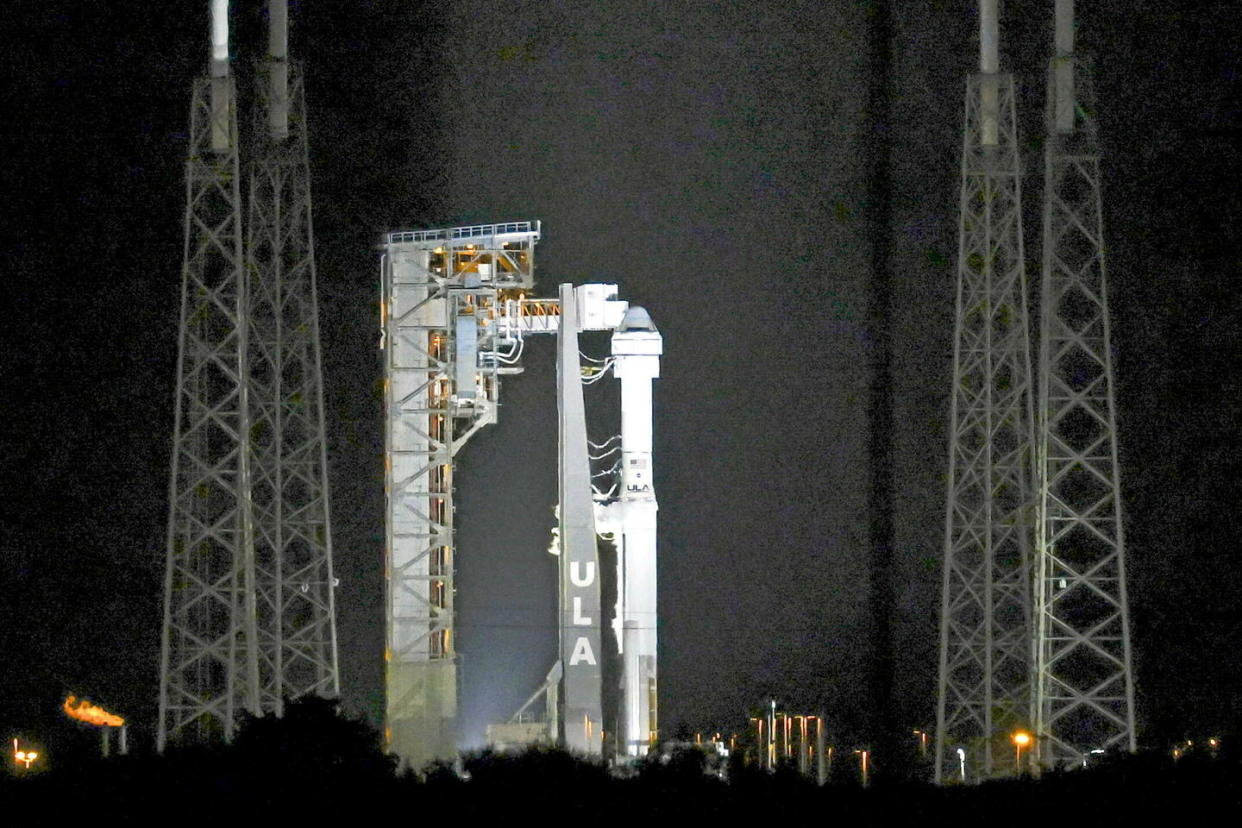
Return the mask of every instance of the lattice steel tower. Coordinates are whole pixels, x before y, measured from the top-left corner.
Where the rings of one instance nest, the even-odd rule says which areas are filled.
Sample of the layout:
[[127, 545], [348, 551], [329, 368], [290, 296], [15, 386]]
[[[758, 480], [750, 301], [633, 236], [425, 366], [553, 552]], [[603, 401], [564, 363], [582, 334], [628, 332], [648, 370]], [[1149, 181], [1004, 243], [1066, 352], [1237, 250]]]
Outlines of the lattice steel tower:
[[186, 178], [187, 198], [173, 453], [170, 480], [158, 746], [162, 751], [168, 739], [191, 729], [194, 738], [231, 737], [238, 711], [257, 711], [259, 682], [254, 579], [254, 534], [250, 503], [250, 424], [245, 362], [247, 330], [235, 84], [229, 73], [225, 10], [213, 5], [210, 75], [193, 83]]
[[239, 712], [281, 712], [281, 699], [307, 693], [336, 694], [337, 679], [323, 420], [304, 119], [300, 82], [295, 77], [286, 96], [285, 0], [271, 0], [274, 47], [268, 63], [271, 132], [257, 143], [252, 175], [249, 238], [243, 243], [236, 91], [229, 73], [227, 1], [213, 0], [210, 74], [194, 84], [191, 109], [182, 297], [161, 660], [159, 750], [175, 740], [231, 739]]
[[254, 131], [247, 233], [248, 361], [251, 411], [252, 495], [254, 521], [261, 707], [281, 713], [284, 699], [309, 694], [336, 696], [339, 692], [336, 651], [330, 522], [305, 102], [301, 71], [288, 61], [285, 1], [272, 2], [268, 61], [259, 86], [265, 98]]
[[999, 72], [996, 0], [982, 0], [980, 17], [981, 71], [967, 81], [962, 169], [953, 383], [952, 387], [937, 723], [936, 781], [960, 777], [971, 781], [1013, 771], [1013, 754], [1003, 748], [1012, 729], [1029, 721], [1031, 656], [1029, 572], [1033, 531], [1032, 465], [1032, 394], [1021, 220], [1020, 171], [1012, 76]]
[[1035, 718], [1038, 759], [1043, 765], [1084, 761], [1090, 750], [1119, 748], [1135, 751], [1134, 695], [1125, 576], [1125, 548], [1120, 508], [1115, 409], [1102, 223], [1100, 157], [1088, 71], [1073, 55], [1073, 0], [1056, 0], [1056, 52], [1049, 69], [1044, 205], [1039, 392], [1039, 498], [1036, 584], [1037, 672]]

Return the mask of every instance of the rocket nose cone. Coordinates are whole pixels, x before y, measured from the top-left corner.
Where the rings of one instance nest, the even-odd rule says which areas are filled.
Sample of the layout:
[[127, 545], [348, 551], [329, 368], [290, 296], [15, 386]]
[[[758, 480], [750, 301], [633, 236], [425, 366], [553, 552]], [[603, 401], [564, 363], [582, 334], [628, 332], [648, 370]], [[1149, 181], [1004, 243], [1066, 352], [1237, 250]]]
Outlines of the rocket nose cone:
[[632, 330], [642, 330], [655, 331], [656, 329], [647, 311], [643, 307], [631, 305], [627, 310], [622, 320], [619, 330], [625, 331]]

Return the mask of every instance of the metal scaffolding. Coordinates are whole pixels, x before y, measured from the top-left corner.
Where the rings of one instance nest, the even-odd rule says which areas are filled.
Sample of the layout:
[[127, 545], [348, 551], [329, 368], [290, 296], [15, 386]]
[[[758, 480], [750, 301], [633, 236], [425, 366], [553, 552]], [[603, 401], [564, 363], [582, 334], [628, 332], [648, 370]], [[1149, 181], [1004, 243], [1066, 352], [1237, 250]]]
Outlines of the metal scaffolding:
[[454, 637], [453, 457], [479, 428], [496, 422], [500, 375], [519, 372], [517, 342], [502, 331], [500, 304], [506, 301], [524, 302], [522, 295], [533, 287], [533, 252], [540, 233], [537, 221], [389, 233], [383, 267], [382, 313], [385, 378], [387, 534], [386, 545], [386, 746], [408, 766], [419, 768], [431, 760], [452, 758], [456, 753], [457, 670]]
[[171, 475], [157, 748], [162, 751], [170, 742], [231, 740], [241, 712], [281, 714], [283, 700], [307, 694], [336, 695], [338, 690], [326, 460], [305, 115], [300, 77], [288, 73], [284, 0], [271, 1], [272, 36], [265, 89], [269, 129], [256, 131], [250, 187], [248, 236], [243, 244], [236, 92], [229, 70], [227, 2], [213, 0], [210, 74], [193, 85], [174, 441]]
[[250, 182], [247, 255], [248, 371], [251, 413], [251, 493], [255, 535], [256, 579], [262, 711], [282, 713], [284, 699], [310, 694], [335, 697], [339, 692], [336, 646], [332, 554], [310, 184], [304, 94], [300, 71], [270, 65], [266, 80], [267, 104], [262, 113], [284, 108], [283, 128], [256, 129]]
[[1021, 219], [1020, 165], [1012, 76], [997, 71], [994, 3], [982, 16], [983, 71], [968, 78], [961, 179], [960, 226], [943, 579], [935, 777], [939, 783], [962, 767], [970, 782], [1015, 770], [1009, 752], [1000, 749], [1011, 729], [1029, 721], [1031, 656], [1029, 572], [1032, 534], [1032, 393]]
[[158, 749], [182, 735], [195, 740], [231, 739], [239, 711], [258, 712], [259, 669], [256, 642], [254, 528], [250, 505], [250, 422], [246, 373], [247, 333], [236, 110], [233, 80], [224, 73], [195, 81], [192, 94], [178, 363], [162, 641]]
[[1056, 55], [1050, 63], [1045, 164], [1039, 394], [1039, 481], [1036, 590], [1037, 671], [1035, 717], [1037, 759], [1044, 766], [1085, 762], [1090, 752], [1114, 749], [1135, 750], [1134, 694], [1125, 575], [1125, 549], [1119, 491], [1116, 422], [1102, 223], [1100, 157], [1088, 70], [1072, 55], [1072, 3], [1059, 0]]

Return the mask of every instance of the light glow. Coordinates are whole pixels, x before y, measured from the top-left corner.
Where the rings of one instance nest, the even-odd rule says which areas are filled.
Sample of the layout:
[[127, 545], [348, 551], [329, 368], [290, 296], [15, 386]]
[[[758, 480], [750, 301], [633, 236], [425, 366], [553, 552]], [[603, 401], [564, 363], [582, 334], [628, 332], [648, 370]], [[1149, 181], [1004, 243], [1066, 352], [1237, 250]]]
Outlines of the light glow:
[[21, 750], [19, 746], [19, 740], [15, 737], [13, 740], [15, 762], [23, 764], [27, 770], [31, 765], [40, 755], [37, 751], [25, 750]]
[[122, 726], [126, 723], [122, 717], [108, 712], [84, 699], [79, 701], [72, 693], [66, 699], [63, 705], [64, 712], [72, 718], [92, 725], [118, 727]]
[[227, 64], [229, 54], [228, 37], [228, 0], [213, 0], [211, 10], [212, 32], [211, 59], [218, 64]]

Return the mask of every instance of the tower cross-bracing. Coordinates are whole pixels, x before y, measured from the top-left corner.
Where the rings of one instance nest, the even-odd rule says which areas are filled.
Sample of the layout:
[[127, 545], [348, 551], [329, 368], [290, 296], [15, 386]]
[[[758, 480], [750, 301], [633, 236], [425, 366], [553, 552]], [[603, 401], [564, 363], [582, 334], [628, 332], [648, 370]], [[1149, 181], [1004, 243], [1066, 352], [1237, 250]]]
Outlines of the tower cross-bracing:
[[183, 735], [200, 740], [231, 737], [240, 711], [258, 712], [259, 678], [255, 605], [254, 530], [250, 504], [250, 422], [246, 367], [247, 333], [236, 101], [234, 82], [228, 71], [227, 2], [213, 4], [210, 73], [193, 84], [186, 180], [185, 243], [183, 265], [174, 436], [170, 478], [164, 613], [161, 649], [160, 714], [156, 741], [161, 752], [169, 739]]
[[935, 772], [938, 783], [961, 767], [970, 781], [1013, 771], [1013, 754], [1002, 749], [1012, 728], [1029, 721], [1031, 652], [1029, 599], [1032, 525], [1032, 394], [1021, 220], [1020, 164], [1012, 77], [998, 70], [996, 2], [981, 3], [981, 70], [967, 81], [961, 179], [959, 241], [942, 599]]
[[1043, 224], [1043, 246], [1039, 375], [1039, 485], [1036, 584], [1037, 673], [1035, 715], [1037, 757], [1044, 766], [1083, 761], [1092, 750], [1135, 749], [1134, 696], [1126, 590], [1125, 549], [1119, 490], [1116, 423], [1102, 220], [1100, 154], [1088, 70], [1073, 54], [1072, 1], [1057, 0], [1056, 52], [1049, 69]]
[[[252, 136], [246, 267], [249, 335], [247, 357], [251, 412], [252, 484], [260, 670], [261, 709], [281, 713], [284, 699], [310, 694], [333, 696], [339, 695], [328, 487], [305, 99], [300, 66], [288, 64], [284, 19], [274, 13], [269, 55], [260, 85], [264, 97]], [[283, 1], [270, 7], [283, 12]]]
[[271, 33], [264, 90], [266, 123], [246, 149], [252, 154], [247, 234], [243, 241], [237, 101], [229, 71], [228, 3], [213, 0], [210, 74], [194, 86], [187, 167], [186, 235], [167, 550], [158, 744], [232, 738], [240, 711], [281, 714], [283, 700], [310, 693], [332, 696], [338, 693], [332, 568], [304, 99], [299, 74], [288, 72], [285, 0], [269, 0]]
[[[519, 371], [520, 341], [502, 332], [498, 320], [501, 303], [522, 301], [533, 286], [534, 246], [540, 235], [537, 221], [388, 234], [384, 261], [382, 314], [385, 378], [387, 534], [386, 545], [386, 701], [385, 740], [388, 748], [412, 768], [456, 754], [457, 670], [454, 642], [453, 456], [476, 431], [496, 420], [500, 375]], [[555, 314], [540, 315], [538, 304], [527, 306], [533, 325]]]

